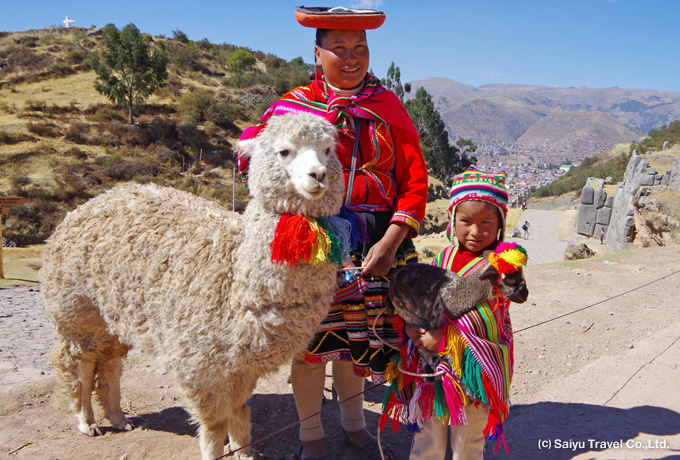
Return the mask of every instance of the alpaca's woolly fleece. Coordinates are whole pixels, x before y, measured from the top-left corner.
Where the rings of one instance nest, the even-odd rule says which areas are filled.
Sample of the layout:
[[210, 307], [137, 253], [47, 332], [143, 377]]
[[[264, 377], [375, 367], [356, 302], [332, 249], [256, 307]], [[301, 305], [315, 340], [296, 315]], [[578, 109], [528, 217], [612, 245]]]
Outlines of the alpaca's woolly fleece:
[[[41, 273], [46, 310], [57, 328], [58, 344], [51, 356], [76, 411], [80, 430], [89, 435], [100, 433], [91, 410], [90, 393], [94, 389], [114, 428], [132, 428], [120, 409], [121, 360], [131, 347], [154, 356], [176, 375], [194, 421], [198, 423], [201, 452], [204, 459], [221, 457], [228, 433], [232, 450], [250, 443], [250, 419], [247, 404], [258, 378], [286, 363], [310, 341], [327, 311], [335, 291], [337, 267], [330, 263], [284, 265], [272, 262], [270, 245], [282, 211], [317, 217], [332, 216], [339, 212], [344, 190], [342, 171], [333, 149], [335, 129], [320, 117], [289, 115], [272, 120], [262, 135], [243, 146], [251, 160], [251, 200], [242, 216], [189, 193], [151, 185], [132, 185], [102, 194], [69, 213], [46, 244]], [[306, 154], [305, 162], [296, 163], [289, 157]], [[236, 456], [251, 459], [246, 449]], [[315, 171], [300, 170], [308, 165]], [[299, 193], [314, 195], [307, 199]]]

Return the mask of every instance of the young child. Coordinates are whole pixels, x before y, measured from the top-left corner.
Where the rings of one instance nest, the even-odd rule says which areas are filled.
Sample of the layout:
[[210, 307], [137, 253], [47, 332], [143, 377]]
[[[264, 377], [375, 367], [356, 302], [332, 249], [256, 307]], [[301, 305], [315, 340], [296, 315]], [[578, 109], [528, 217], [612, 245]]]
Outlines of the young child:
[[[415, 432], [410, 460], [445, 459], [449, 422], [453, 459], [483, 459], [485, 439], [503, 440], [503, 425], [508, 409], [508, 396], [513, 365], [512, 331], [508, 310], [509, 303], [500, 297], [494, 302], [484, 302], [471, 311], [437, 329], [428, 330], [409, 324], [404, 324], [404, 332], [410, 338], [402, 348], [400, 373], [386, 396], [381, 428], [385, 425], [389, 416], [406, 424], [408, 429]], [[450, 193], [450, 224], [446, 234], [453, 245], [446, 248], [437, 255], [432, 264], [457, 272], [463, 277], [485, 267], [488, 262], [483, 256], [483, 251], [494, 250], [503, 241], [508, 199], [505, 183], [505, 173], [492, 174], [471, 166], [467, 171], [455, 177]], [[418, 346], [438, 351], [442, 360], [437, 369], [446, 373], [434, 380], [410, 375], [405, 369], [421, 373], [417, 351]]]

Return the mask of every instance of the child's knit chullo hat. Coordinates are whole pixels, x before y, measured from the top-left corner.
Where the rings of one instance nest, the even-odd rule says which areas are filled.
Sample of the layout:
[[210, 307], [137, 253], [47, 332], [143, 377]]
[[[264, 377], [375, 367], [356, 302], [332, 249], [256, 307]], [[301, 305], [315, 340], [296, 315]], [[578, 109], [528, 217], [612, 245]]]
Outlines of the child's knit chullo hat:
[[505, 227], [508, 205], [508, 196], [505, 184], [506, 172], [491, 173], [480, 169], [476, 165], [471, 165], [466, 171], [454, 177], [452, 186], [449, 193], [450, 203], [449, 210], [450, 216], [449, 225], [447, 229], [447, 237], [453, 244], [455, 235], [454, 227], [456, 206], [462, 201], [475, 200], [487, 202], [499, 208], [501, 221], [499, 223], [499, 242], [504, 240]]

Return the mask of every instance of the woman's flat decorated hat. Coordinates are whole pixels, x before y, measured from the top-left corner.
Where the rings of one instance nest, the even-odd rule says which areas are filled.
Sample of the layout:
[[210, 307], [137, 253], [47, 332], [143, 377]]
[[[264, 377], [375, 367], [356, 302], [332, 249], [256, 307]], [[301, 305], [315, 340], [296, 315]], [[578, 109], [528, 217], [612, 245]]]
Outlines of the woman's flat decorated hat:
[[358, 30], [375, 29], [381, 26], [385, 20], [385, 14], [381, 11], [370, 9], [354, 9], [342, 7], [317, 7], [297, 6], [295, 13], [296, 19], [302, 26], [319, 29], [339, 29]]

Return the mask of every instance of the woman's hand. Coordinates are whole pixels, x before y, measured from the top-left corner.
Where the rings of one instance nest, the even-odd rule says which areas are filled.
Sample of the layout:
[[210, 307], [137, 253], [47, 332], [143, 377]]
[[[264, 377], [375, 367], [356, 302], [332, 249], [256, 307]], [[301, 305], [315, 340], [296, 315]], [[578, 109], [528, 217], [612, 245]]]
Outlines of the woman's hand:
[[433, 351], [437, 351], [441, 341], [442, 333], [440, 328], [431, 329], [430, 330], [407, 323], [405, 325], [405, 332], [414, 343], [415, 346], [419, 348], [424, 348]]
[[375, 276], [383, 276], [388, 274], [394, 263], [395, 256], [400, 244], [408, 234], [410, 227], [404, 223], [393, 222], [389, 226], [383, 237], [375, 244], [370, 248], [362, 264], [362, 274], [367, 274]]

